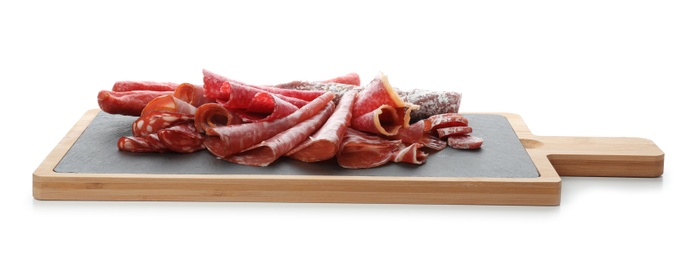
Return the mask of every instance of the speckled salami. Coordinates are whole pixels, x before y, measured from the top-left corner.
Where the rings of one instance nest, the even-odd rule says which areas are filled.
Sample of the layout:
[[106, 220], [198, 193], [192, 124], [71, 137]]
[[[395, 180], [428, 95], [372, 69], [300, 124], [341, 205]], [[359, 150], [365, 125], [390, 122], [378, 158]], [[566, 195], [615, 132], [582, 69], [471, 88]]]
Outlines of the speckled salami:
[[113, 84], [112, 91], [118, 92], [122, 92], [138, 90], [161, 91], [174, 91], [179, 84], [176, 83], [166, 82], [138, 81], [118, 81]]
[[329, 104], [314, 116], [290, 128], [247, 149], [236, 154], [224, 157], [227, 161], [243, 165], [256, 166], [267, 166], [289, 151], [296, 146], [301, 143], [315, 131], [320, 128], [332, 113], [335, 105], [330, 101]]
[[455, 136], [452, 136], [448, 138], [448, 145], [453, 148], [460, 149], [465, 149], [469, 150], [474, 149], [480, 149], [482, 145], [484, 140], [481, 138], [469, 135], [459, 135]]
[[459, 126], [468, 126], [468, 119], [459, 114], [455, 113], [447, 113], [441, 114], [433, 115], [426, 119], [426, 120], [430, 121], [430, 130], [434, 132], [437, 129], [446, 127]]
[[203, 140], [203, 136], [196, 131], [194, 125], [189, 122], [189, 123], [177, 125], [157, 131], [158, 140], [169, 150], [180, 153], [190, 153], [204, 149]]
[[279, 133], [284, 131], [297, 124], [312, 117], [327, 105], [332, 99], [334, 95], [331, 93], [326, 93], [286, 117], [271, 121], [223, 126], [205, 129], [207, 136], [205, 139], [204, 144], [210, 152], [220, 158], [224, 158], [244, 150], [257, 144], [262, 141], [272, 137]]
[[129, 136], [125, 136], [120, 138], [117, 143], [118, 149], [122, 151], [135, 152], [142, 152], [147, 153], [152, 152], [165, 153], [171, 151], [165, 147], [164, 144], [160, 142], [158, 137], [156, 133], [140, 137]]
[[467, 126], [455, 126], [451, 127], [447, 127], [436, 129], [439, 138], [449, 137], [452, 136], [459, 135], [463, 135], [471, 133], [473, 129], [471, 127]]
[[132, 130], [133, 136], [139, 137], [144, 136], [155, 133], [162, 129], [170, 127], [175, 125], [182, 124], [193, 123], [193, 116], [191, 115], [174, 112], [166, 111], [154, 111], [138, 118], [132, 125]]
[[139, 90], [122, 92], [118, 92], [103, 90], [98, 93], [97, 101], [99, 106], [102, 111], [112, 114], [116, 114], [135, 116], [139, 116], [147, 104], [154, 99], [161, 96], [173, 94], [173, 91], [161, 91]]
[[306, 162], [314, 162], [327, 160], [333, 158], [339, 149], [343, 137], [350, 123], [351, 117], [351, 111], [357, 92], [355, 91], [350, 91], [345, 93], [337, 105], [334, 112], [320, 129], [314, 134], [299, 145], [288, 152], [287, 156], [294, 159]]

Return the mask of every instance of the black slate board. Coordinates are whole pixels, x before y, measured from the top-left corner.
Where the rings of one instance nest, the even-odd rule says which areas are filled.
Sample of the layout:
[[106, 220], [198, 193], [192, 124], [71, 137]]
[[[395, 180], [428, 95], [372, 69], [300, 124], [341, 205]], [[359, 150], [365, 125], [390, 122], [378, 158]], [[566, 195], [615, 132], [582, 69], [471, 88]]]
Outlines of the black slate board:
[[459, 150], [448, 147], [441, 151], [431, 154], [423, 165], [413, 165], [401, 163], [390, 163], [383, 166], [370, 169], [352, 170], [339, 167], [334, 160], [316, 163], [305, 163], [283, 157], [268, 167], [242, 166], [217, 159], [206, 150], [190, 154], [178, 154], [138, 153], [122, 152], [117, 149], [117, 140], [122, 136], [131, 135], [131, 125], [136, 118], [128, 116], [112, 115], [100, 111], [54, 169], [55, 173], [112, 173], [157, 174], [261, 174], [306, 175], [371, 176], [440, 177], [531, 178], [539, 177], [538, 171], [505, 117], [491, 114], [465, 114], [474, 130], [472, 135], [484, 138], [485, 142], [480, 150]]

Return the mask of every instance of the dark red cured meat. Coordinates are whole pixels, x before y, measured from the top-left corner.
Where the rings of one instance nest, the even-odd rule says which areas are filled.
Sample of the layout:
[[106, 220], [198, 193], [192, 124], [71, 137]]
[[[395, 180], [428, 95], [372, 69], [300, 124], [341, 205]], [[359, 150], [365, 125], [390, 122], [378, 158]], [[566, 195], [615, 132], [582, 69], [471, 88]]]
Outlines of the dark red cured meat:
[[209, 98], [228, 100], [232, 94], [229, 89], [228, 93], [223, 89], [226, 83], [231, 86], [237, 86], [260, 89], [259, 90], [282, 95], [296, 98], [308, 101], [311, 101], [326, 92], [324, 91], [317, 91], [315, 90], [307, 91], [288, 89], [277, 88], [273, 87], [252, 85], [233, 80], [203, 69], [205, 94]]
[[339, 149], [342, 140], [351, 120], [351, 111], [357, 92], [353, 90], [344, 94], [336, 107], [334, 112], [320, 129], [308, 139], [303, 142], [299, 145], [288, 152], [287, 156], [294, 159], [306, 162], [314, 162], [327, 160], [333, 158]]
[[451, 127], [447, 127], [436, 129], [439, 138], [449, 137], [451, 136], [468, 134], [472, 132], [472, 128], [468, 126], [455, 126]]
[[298, 107], [290, 103], [279, 98], [274, 94], [264, 92], [260, 92], [253, 96], [248, 106], [243, 110], [235, 110], [235, 113], [245, 122], [251, 122], [270, 121], [287, 116], [299, 109]]
[[213, 102], [216, 100], [208, 98], [204, 95], [204, 90], [203, 86], [199, 86], [188, 83], [181, 83], [175, 90], [173, 96], [190, 104], [193, 106], [198, 107], [203, 104]]
[[[396, 93], [391, 86], [387, 78], [383, 73], [379, 73], [374, 80], [369, 83], [359, 94], [352, 110], [353, 118], [364, 115], [371, 111], [375, 110], [379, 107], [385, 105], [395, 108], [402, 108], [407, 106]], [[408, 121], [406, 125], [408, 126]]]
[[396, 109], [388, 105], [381, 105], [381, 106], [365, 114], [358, 116], [353, 116], [351, 122], [351, 127], [357, 130], [370, 133], [380, 134], [388, 136], [396, 135], [399, 130], [403, 125], [403, 121], [397, 114]]
[[449, 137], [447, 141], [449, 146], [453, 148], [460, 149], [466, 149], [470, 150], [475, 149], [480, 149], [483, 143], [483, 139], [481, 138], [469, 135], [456, 135], [458, 136], [453, 136]]
[[390, 160], [394, 162], [401, 162], [420, 165], [426, 161], [428, 155], [429, 154], [425, 152], [418, 149], [422, 147], [422, 145], [418, 143], [414, 143], [408, 146], [404, 146], [397, 150], [392, 153]]
[[155, 133], [162, 129], [170, 127], [175, 125], [182, 124], [193, 123], [193, 116], [191, 115], [168, 111], [154, 111], [138, 118], [132, 125], [132, 130], [133, 136], [139, 137], [144, 136]]
[[140, 137], [129, 136], [125, 136], [120, 138], [117, 143], [118, 149], [122, 151], [135, 152], [142, 152], [146, 153], [153, 152], [163, 153], [171, 151], [165, 147], [163, 143], [161, 143], [156, 133]]
[[435, 136], [429, 133], [425, 133], [421, 139], [416, 143], [418, 143], [422, 144], [424, 148], [428, 148], [437, 151], [441, 150], [446, 148], [447, 144], [447, 142], [443, 140], [442, 140]]
[[433, 115], [448, 113], [458, 113], [462, 97], [461, 92], [447, 91], [437, 91], [431, 90], [415, 89], [404, 91], [396, 89], [397, 93], [400, 98], [406, 102], [420, 106], [420, 109], [412, 110], [410, 115], [411, 117], [411, 121], [415, 121], [427, 118]]
[[195, 114], [196, 108], [187, 102], [177, 98], [170, 94], [171, 95], [166, 95], [155, 98], [147, 104], [143, 110], [141, 111], [140, 115], [143, 116], [154, 111], [165, 111], [174, 112], [191, 115]]
[[[217, 99], [221, 98], [221, 89], [222, 85], [226, 82], [233, 81], [218, 74], [209, 71], [205, 69], [203, 71], [203, 79], [205, 94], [206, 97], [212, 99]], [[235, 83], [242, 83], [240, 82], [234, 82]]]
[[194, 126], [191, 122], [190, 123], [182, 124], [163, 129], [157, 132], [157, 135], [160, 142], [169, 150], [180, 153], [191, 153], [205, 148], [203, 144], [203, 136], [196, 131]]
[[194, 120], [195, 127], [197, 131], [201, 133], [205, 133], [206, 129], [211, 128], [222, 126], [231, 125], [241, 124], [242, 122], [239, 116], [232, 111], [227, 109], [223, 106], [219, 104], [215, 103], [208, 103], [198, 107], [195, 113]]
[[[415, 143], [420, 141], [423, 136], [430, 128], [429, 121], [423, 120], [418, 121], [412, 124], [408, 127], [403, 127], [399, 129], [397, 134], [390, 138], [402, 140], [403, 143], [410, 144]], [[425, 123], [428, 122], [428, 124]]]
[[227, 161], [243, 165], [256, 166], [267, 166], [272, 163], [280, 157], [302, 142], [315, 131], [320, 128], [332, 113], [334, 109], [334, 104], [330, 101], [327, 106], [314, 116], [270, 138], [263, 141], [258, 144], [238, 153], [224, 158]]
[[204, 143], [209, 151], [220, 158], [224, 158], [230, 155], [237, 153], [277, 134], [284, 131], [297, 124], [317, 114], [335, 96], [331, 93], [326, 93], [286, 117], [271, 121], [224, 126], [206, 129], [207, 136]]
[[468, 126], [468, 119], [459, 114], [455, 113], [446, 113], [444, 114], [439, 114], [431, 116], [426, 120], [430, 121], [430, 130], [435, 131], [440, 128], [456, 126]]
[[161, 96], [173, 94], [173, 91], [156, 91], [142, 90], [122, 92], [118, 92], [103, 90], [98, 93], [98, 104], [101, 110], [111, 114], [115, 114], [135, 116], [139, 116], [147, 104], [154, 99]]
[[343, 139], [340, 149], [336, 157], [338, 163], [342, 168], [359, 169], [377, 167], [385, 164], [391, 160], [393, 152], [400, 148], [403, 143], [399, 140], [391, 140], [375, 135], [368, 134], [355, 130], [352, 128], [348, 128]]
[[320, 82], [327, 83], [334, 83], [345, 84], [349, 85], [360, 86], [360, 78], [358, 74], [353, 72], [345, 75], [326, 80]]
[[179, 84], [176, 83], [166, 82], [138, 81], [118, 81], [113, 84], [112, 91], [117, 92], [122, 92], [138, 90], [161, 91], [174, 91]]

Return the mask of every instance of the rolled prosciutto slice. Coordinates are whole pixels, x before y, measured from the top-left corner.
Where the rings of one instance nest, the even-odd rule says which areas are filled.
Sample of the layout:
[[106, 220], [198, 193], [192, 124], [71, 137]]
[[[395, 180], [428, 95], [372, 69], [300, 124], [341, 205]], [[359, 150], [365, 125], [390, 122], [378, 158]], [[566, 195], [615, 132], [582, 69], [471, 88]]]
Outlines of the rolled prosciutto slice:
[[425, 152], [418, 149], [423, 146], [419, 143], [414, 143], [408, 146], [404, 146], [397, 150], [393, 152], [390, 158], [391, 161], [400, 163], [400, 162], [413, 164], [417, 164], [419, 165], [425, 162], [428, 155], [429, 154]]
[[198, 107], [195, 113], [194, 122], [196, 130], [200, 133], [205, 133], [207, 128], [212, 128], [222, 126], [241, 124], [242, 122], [239, 116], [232, 111], [227, 109], [223, 106], [217, 103], [208, 103]]
[[198, 107], [206, 103], [215, 102], [215, 99], [207, 98], [204, 94], [204, 87], [202, 86], [194, 85], [190, 83], [183, 83], [178, 85], [175, 90], [173, 96], [190, 104], [193, 106]]
[[173, 96], [172, 93], [168, 95], [160, 96], [155, 98], [149, 102], [141, 112], [139, 116], [143, 116], [154, 111], [166, 111], [192, 115], [196, 112], [196, 108], [189, 103]]
[[118, 92], [122, 92], [138, 90], [161, 91], [174, 91], [179, 84], [175, 83], [167, 82], [140, 81], [139, 81], [118, 81], [113, 84], [112, 91]]
[[220, 158], [224, 158], [237, 153], [255, 145], [308, 119], [315, 115], [331, 101], [334, 95], [331, 93], [325, 93], [288, 116], [272, 121], [265, 121], [253, 123], [215, 127], [205, 129], [207, 137], [205, 139], [204, 144], [210, 152]]
[[325, 123], [318, 131], [296, 147], [288, 152], [287, 156], [294, 159], [306, 162], [314, 162], [327, 160], [333, 158], [339, 149], [343, 137], [350, 123], [351, 117], [351, 108], [355, 100], [357, 92], [353, 90], [344, 94], [342, 98], [339, 102], [334, 112]]
[[251, 85], [227, 78], [209, 71], [203, 69], [205, 94], [209, 98], [228, 100], [233, 93], [228, 92], [228, 96], [223, 89], [224, 84], [253, 88], [268, 92], [285, 96], [292, 97], [308, 101], [311, 101], [325, 93], [325, 91], [313, 90], [308, 91], [300, 90], [276, 88], [275, 87]]
[[256, 166], [267, 166], [275, 161], [283, 155], [302, 142], [315, 131], [320, 128], [332, 113], [335, 105], [330, 101], [327, 106], [314, 116], [292, 127], [241, 152], [224, 158], [227, 161], [243, 165]]
[[346, 132], [339, 151], [336, 157], [339, 165], [344, 168], [357, 169], [370, 168], [383, 165], [390, 161], [395, 151], [401, 147], [402, 143], [400, 140], [390, 140], [376, 135], [372, 135], [361, 132], [349, 127]]
[[415, 109], [415, 106], [405, 103], [396, 93], [389, 83], [387, 76], [380, 72], [374, 80], [359, 93], [356, 101], [352, 109], [352, 116], [351, 127], [361, 131], [389, 136], [396, 135], [400, 127], [408, 127], [410, 119], [410, 110]]
[[173, 91], [161, 91], [139, 90], [120, 92], [103, 90], [98, 93], [98, 104], [101, 110], [111, 114], [115, 114], [135, 116], [139, 116], [144, 108], [146, 107], [149, 102], [158, 97], [173, 94]]

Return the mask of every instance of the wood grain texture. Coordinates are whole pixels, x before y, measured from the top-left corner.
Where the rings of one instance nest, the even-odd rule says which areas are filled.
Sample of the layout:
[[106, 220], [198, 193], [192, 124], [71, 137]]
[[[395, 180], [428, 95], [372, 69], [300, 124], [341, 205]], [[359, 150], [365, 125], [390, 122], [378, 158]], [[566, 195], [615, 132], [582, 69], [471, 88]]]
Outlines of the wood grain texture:
[[36, 170], [33, 175], [33, 197], [40, 200], [143, 200], [166, 201], [223, 201], [379, 203], [441, 204], [553, 205], [560, 205], [561, 175], [598, 176], [658, 177], [663, 173], [664, 154], [655, 144], [648, 140], [639, 138], [614, 138], [546, 137], [533, 135], [519, 115], [507, 113], [496, 113], [507, 117], [541, 175], [537, 178], [384, 177], [370, 176], [231, 175], [186, 174], [128, 174], [56, 173], [52, 171], [100, 110], [90, 110], [83, 116]]

